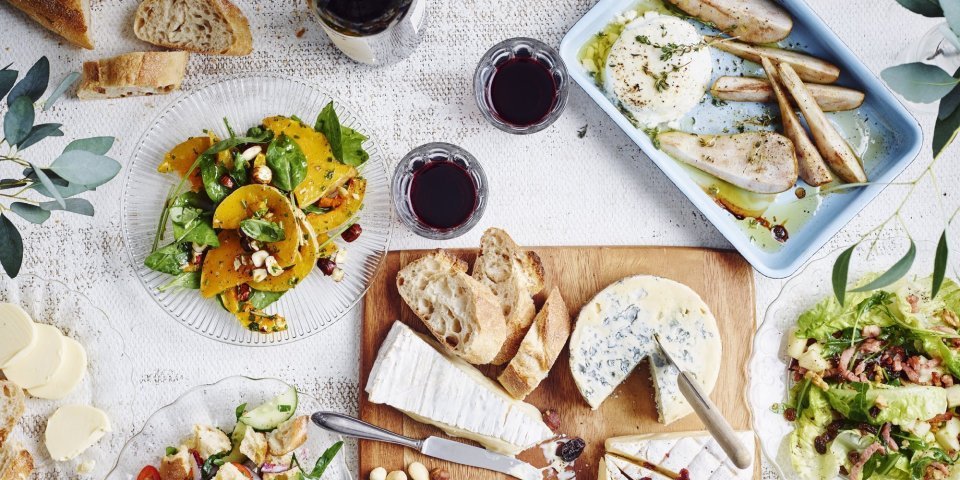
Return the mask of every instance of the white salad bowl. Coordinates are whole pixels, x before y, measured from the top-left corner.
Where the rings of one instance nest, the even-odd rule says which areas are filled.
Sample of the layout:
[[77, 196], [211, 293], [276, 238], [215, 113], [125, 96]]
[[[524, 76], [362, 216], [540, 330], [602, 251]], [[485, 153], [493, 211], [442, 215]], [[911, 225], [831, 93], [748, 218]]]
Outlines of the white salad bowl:
[[[206, 85], [181, 97], [164, 109], [143, 135], [134, 150], [124, 181], [122, 205], [122, 230], [128, 257], [140, 281], [149, 294], [170, 316], [190, 330], [226, 343], [241, 345], [261, 346], [288, 343], [316, 334], [344, 316], [364, 296], [388, 249], [394, 222], [386, 160], [375, 140], [351, 107], [304, 80], [270, 73], [238, 75]], [[288, 330], [265, 334], [244, 329], [234, 316], [222, 308], [216, 298], [204, 298], [195, 290], [176, 288], [160, 290], [173, 276], [146, 268], [144, 261], [151, 251], [166, 198], [179, 180], [178, 175], [157, 173], [157, 168], [169, 150], [190, 137], [203, 135], [205, 130], [213, 131], [220, 138], [228, 137], [224, 117], [239, 132], [260, 124], [263, 118], [275, 115], [298, 116], [310, 125], [323, 107], [330, 101], [334, 103], [340, 122], [357, 130], [370, 138], [362, 145], [371, 158], [358, 170], [367, 181], [364, 205], [356, 220], [364, 231], [356, 241], [346, 244], [348, 261], [339, 265], [345, 272], [343, 280], [337, 283], [316, 269], [295, 287], [266, 309], [267, 313], [279, 313], [287, 318]], [[167, 228], [161, 246], [172, 241], [172, 229]]]

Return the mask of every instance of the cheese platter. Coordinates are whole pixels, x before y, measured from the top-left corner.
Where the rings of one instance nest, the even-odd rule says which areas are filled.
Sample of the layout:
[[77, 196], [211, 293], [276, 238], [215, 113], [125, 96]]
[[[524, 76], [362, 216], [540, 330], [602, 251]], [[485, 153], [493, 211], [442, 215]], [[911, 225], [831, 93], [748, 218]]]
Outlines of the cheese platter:
[[[583, 438], [583, 453], [574, 461], [546, 473], [546, 478], [619, 478], [605, 469], [604, 443], [611, 461], [611, 442], [618, 446], [615, 451], [638, 449], [673, 451], [675, 460], [667, 469], [696, 471], [697, 455], [732, 466], [706, 432], [704, 426], [690, 410], [679, 411], [676, 421], [661, 423], [650, 374], [650, 360], [641, 360], [639, 367], [629, 366], [625, 379], [593, 410], [584, 398], [572, 372], [569, 349], [565, 345], [546, 377], [523, 401], [513, 400], [495, 382], [503, 367], [483, 365], [476, 369], [450, 354], [443, 363], [430, 347], [429, 330], [414, 311], [407, 307], [397, 285], [398, 273], [413, 262], [436, 254], [430, 251], [390, 251], [365, 300], [361, 337], [359, 417], [366, 422], [409, 437], [450, 436], [423, 421], [435, 423], [451, 431], [442, 421], [431, 421], [429, 402], [405, 397], [420, 395], [442, 383], [489, 385], [503, 395], [465, 388], [446, 388], [449, 405], [469, 405], [468, 409], [525, 412], [527, 434], [545, 423], [562, 435], [522, 451], [516, 457], [540, 468], [554, 462], [554, 452], [568, 440]], [[543, 291], [533, 297], [537, 308], [555, 286], [562, 294], [571, 316], [576, 318], [584, 305], [593, 306], [596, 295], [619, 280], [654, 279], [687, 286], [693, 296], [699, 295], [714, 317], [722, 348], [711, 398], [756, 458], [751, 467], [732, 478], [760, 478], [760, 463], [746, 403], [747, 368], [755, 324], [752, 268], [735, 252], [693, 248], [659, 247], [545, 247], [532, 249], [542, 264]], [[491, 478], [489, 472], [433, 459], [396, 445], [359, 441], [359, 476], [364, 479], [374, 468], [402, 469], [413, 461], [445, 469], [452, 478]], [[447, 250], [446, 254], [472, 266], [478, 254], [475, 249]], [[490, 450], [518, 453], [485, 438], [474, 438]], [[484, 373], [483, 380], [462, 374], [467, 369]], [[480, 397], [494, 399], [507, 406], [490, 407], [490, 401], [477, 402]], [[418, 350], [417, 359], [405, 360], [408, 349]], [[392, 375], [405, 375], [402, 383], [383, 378]], [[446, 379], [429, 378], [419, 385], [417, 378], [435, 375]], [[675, 412], [674, 402], [664, 401], [668, 412]], [[468, 432], [453, 430], [461, 439], [469, 437]], [[447, 367], [445, 363], [462, 364], [460, 369]], [[385, 380], [401, 386], [383, 387]], [[547, 412], [542, 423], [535, 415]], [[655, 364], [663, 360], [649, 353]], [[641, 465], [633, 473], [645, 471]], [[404, 340], [409, 346], [397, 347]]]

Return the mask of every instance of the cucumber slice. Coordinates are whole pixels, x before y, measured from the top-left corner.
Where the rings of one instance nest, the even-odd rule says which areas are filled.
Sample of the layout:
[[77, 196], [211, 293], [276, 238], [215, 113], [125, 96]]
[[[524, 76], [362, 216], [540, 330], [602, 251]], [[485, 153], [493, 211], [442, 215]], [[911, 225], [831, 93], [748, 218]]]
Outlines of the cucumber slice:
[[279, 425], [293, 416], [297, 408], [298, 402], [298, 394], [296, 389], [291, 386], [285, 391], [269, 401], [243, 414], [240, 419], [241, 422], [259, 431], [267, 431], [275, 429]]
[[239, 451], [240, 444], [244, 437], [249, 426], [242, 422], [238, 422], [231, 436], [231, 442], [233, 447], [229, 455], [224, 458], [224, 462], [235, 463], [241, 463], [247, 458]]

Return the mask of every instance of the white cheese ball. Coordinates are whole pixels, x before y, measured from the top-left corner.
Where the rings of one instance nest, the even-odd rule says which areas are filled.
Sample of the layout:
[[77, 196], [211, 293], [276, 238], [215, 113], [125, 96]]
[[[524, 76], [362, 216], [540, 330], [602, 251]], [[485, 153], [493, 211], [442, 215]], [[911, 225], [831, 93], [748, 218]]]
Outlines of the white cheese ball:
[[611, 48], [605, 68], [605, 87], [639, 123], [645, 126], [654, 126], [680, 119], [700, 102], [710, 83], [712, 73], [711, 50], [704, 44], [701, 36], [691, 24], [681, 19], [651, 12], [629, 23]]

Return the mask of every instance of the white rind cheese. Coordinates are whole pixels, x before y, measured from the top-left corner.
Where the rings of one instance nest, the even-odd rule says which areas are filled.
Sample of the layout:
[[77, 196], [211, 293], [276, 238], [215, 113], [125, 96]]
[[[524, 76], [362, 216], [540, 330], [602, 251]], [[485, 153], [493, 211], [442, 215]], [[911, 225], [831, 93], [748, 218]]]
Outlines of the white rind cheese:
[[534, 406], [514, 399], [498, 385], [472, 366], [460, 359], [446, 354], [432, 341], [416, 333], [403, 323], [396, 321], [381, 346], [365, 387], [370, 403], [391, 405], [417, 421], [439, 427], [449, 435], [473, 440], [496, 452], [513, 455], [555, 436], [542, 420], [540, 411]]
[[[715, 440], [706, 432], [681, 432], [661, 434], [650, 434], [610, 438], [605, 442], [606, 452], [618, 455], [642, 464], [645, 462], [678, 473], [683, 469], [687, 470], [691, 479], [713, 480], [732, 479], [752, 479], [754, 475], [754, 468], [738, 469], [730, 460]], [[736, 436], [751, 454], [751, 458], [755, 456], [755, 442], [753, 432], [749, 431], [736, 432]], [[645, 475], [635, 477], [628, 471], [624, 472], [636, 479]], [[611, 476], [611, 480], [618, 480], [617, 477]], [[623, 469], [621, 463], [616, 465]], [[637, 464], [635, 468], [642, 468]]]
[[695, 291], [684, 285], [671, 280], [653, 276], [639, 275], [622, 279], [604, 289], [582, 308], [570, 341], [570, 358], [572, 374], [581, 394], [594, 410], [610, 395], [645, 358], [649, 358], [660, 422], [668, 424], [693, 412], [680, 392], [677, 383], [678, 370], [667, 362], [656, 346], [654, 334], [659, 333], [667, 348], [683, 370], [691, 372], [707, 393], [712, 392], [718, 378], [722, 349], [720, 335], [715, 319], [707, 306]]
[[638, 464], [621, 457], [614, 456], [608, 454], [601, 458], [599, 465], [598, 476], [598, 480], [638, 480], [646, 478], [656, 478], [659, 480], [662, 476]]

